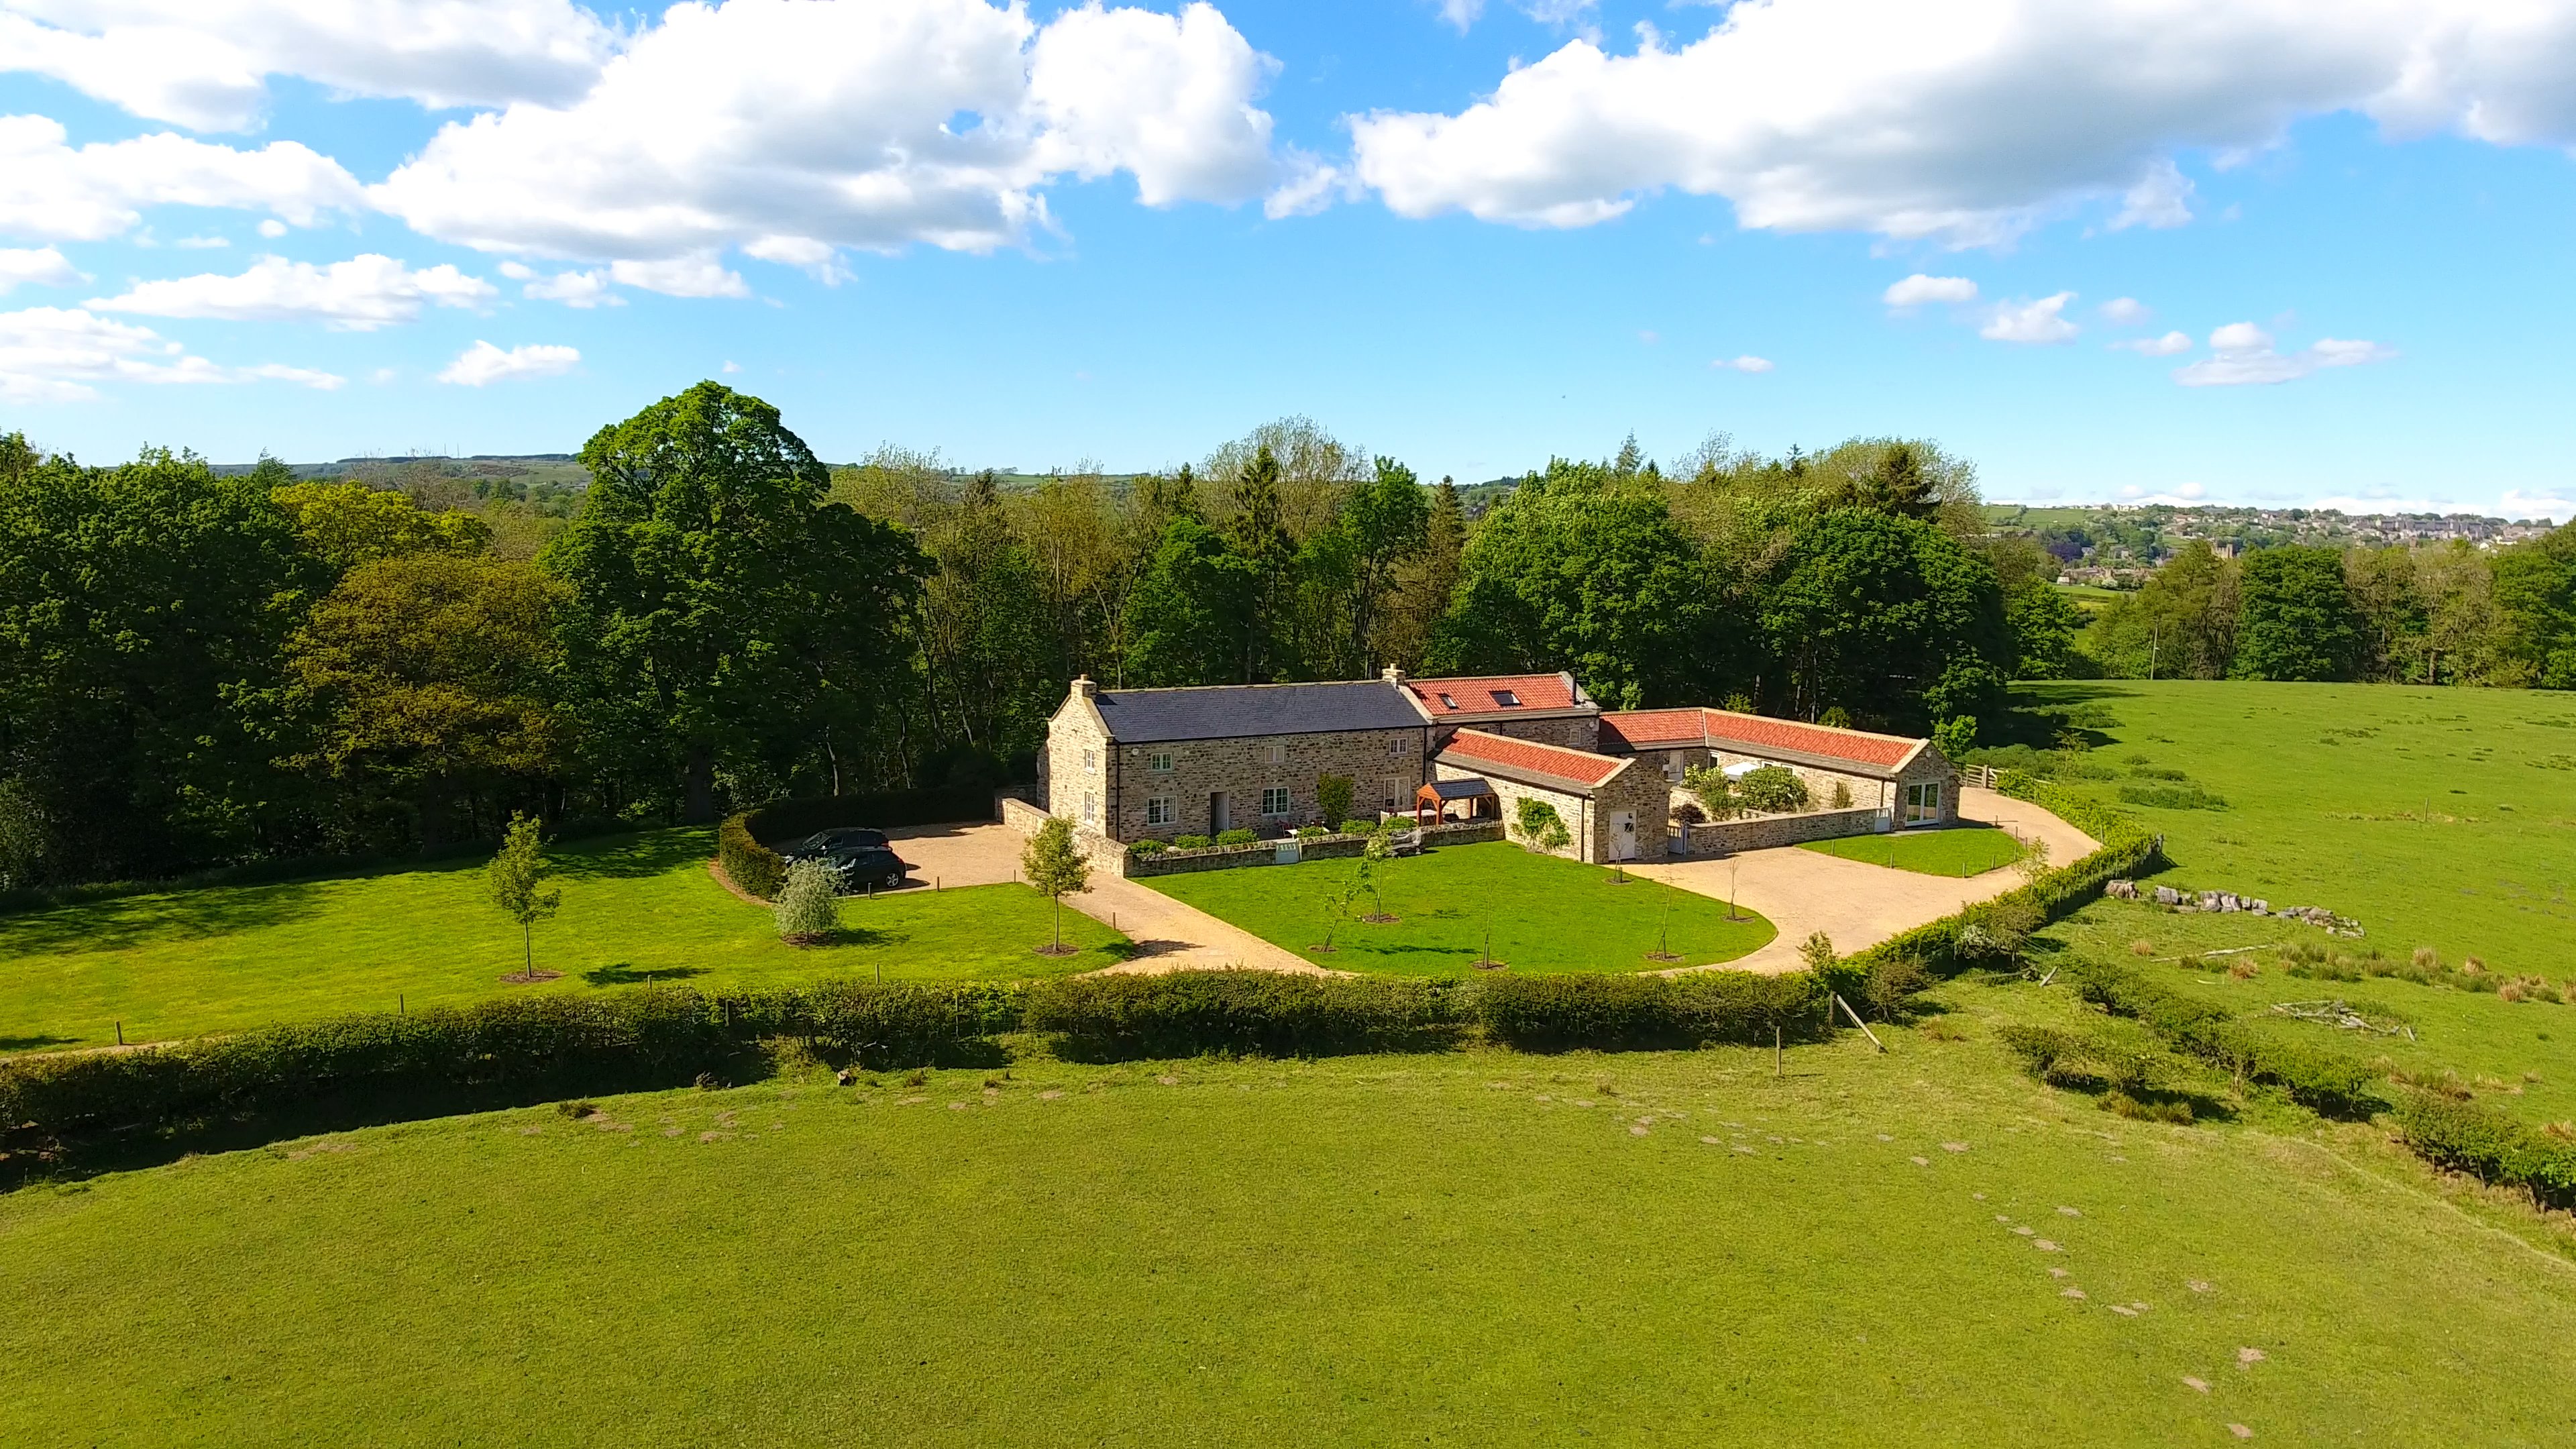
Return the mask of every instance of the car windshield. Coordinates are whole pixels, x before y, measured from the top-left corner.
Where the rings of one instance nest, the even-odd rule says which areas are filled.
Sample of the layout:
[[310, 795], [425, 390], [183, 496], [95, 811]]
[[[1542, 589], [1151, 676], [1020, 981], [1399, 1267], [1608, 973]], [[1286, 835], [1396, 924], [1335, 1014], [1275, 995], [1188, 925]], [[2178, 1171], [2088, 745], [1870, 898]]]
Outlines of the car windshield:
[[886, 841], [882, 831], [863, 828], [840, 828], [816, 833], [802, 842], [799, 848], [808, 851], [827, 851], [885, 847]]

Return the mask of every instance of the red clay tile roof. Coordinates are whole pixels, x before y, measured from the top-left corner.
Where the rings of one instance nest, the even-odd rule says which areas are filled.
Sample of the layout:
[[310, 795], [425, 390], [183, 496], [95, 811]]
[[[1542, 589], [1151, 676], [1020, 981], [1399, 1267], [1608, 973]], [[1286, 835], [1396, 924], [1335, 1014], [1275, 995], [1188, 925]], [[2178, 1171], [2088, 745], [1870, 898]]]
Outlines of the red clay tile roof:
[[1487, 764], [1545, 775], [1586, 785], [1598, 785], [1627, 762], [1588, 752], [1522, 740], [1471, 729], [1462, 729], [1451, 738], [1438, 757], [1445, 762], [1462, 765]]
[[1680, 744], [1702, 744], [1707, 733], [1702, 709], [1691, 708], [1645, 711], [1605, 713], [1600, 720], [1604, 744], [1626, 743], [1630, 748]]
[[[1522, 711], [1562, 710], [1572, 708], [1579, 703], [1564, 674], [1532, 674], [1528, 675], [1408, 679], [1404, 683], [1435, 718], [1445, 715], [1486, 713], [1516, 709]], [[1518, 701], [1517, 706], [1501, 704], [1494, 696], [1496, 690], [1510, 691]], [[1444, 694], [1455, 704], [1443, 704]]]
[[1601, 721], [1604, 743], [1622, 743], [1631, 750], [1701, 742], [1712, 748], [1732, 746], [1747, 754], [1780, 751], [1886, 769], [1901, 765], [1923, 742], [1914, 739], [1801, 723], [1713, 709], [1677, 709], [1603, 714]]

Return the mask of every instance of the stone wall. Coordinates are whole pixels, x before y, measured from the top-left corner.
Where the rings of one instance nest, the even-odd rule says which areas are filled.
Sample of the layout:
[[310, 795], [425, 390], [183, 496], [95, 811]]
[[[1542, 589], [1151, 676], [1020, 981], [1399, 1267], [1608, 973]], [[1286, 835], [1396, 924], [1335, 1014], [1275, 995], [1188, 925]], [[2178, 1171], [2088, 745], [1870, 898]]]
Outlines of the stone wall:
[[1616, 816], [1622, 812], [1634, 813], [1636, 861], [1660, 860], [1668, 851], [1669, 790], [1661, 778], [1632, 765], [1589, 795], [1511, 780], [1492, 770], [1441, 763], [1435, 767], [1441, 779], [1482, 778], [1495, 790], [1503, 822], [1517, 822], [1521, 799], [1539, 799], [1554, 808], [1571, 836], [1567, 846], [1547, 853], [1588, 863], [1608, 863], [1614, 858], [1613, 839]]
[[[1345, 776], [1354, 782], [1352, 814], [1374, 820], [1382, 811], [1407, 809], [1424, 777], [1425, 728], [1414, 728], [1117, 745], [1113, 768], [1101, 785], [1103, 832], [1125, 841], [1244, 828], [1273, 833], [1316, 824], [1339, 824], [1321, 819], [1317, 789], [1323, 775]], [[1285, 789], [1289, 806], [1284, 814], [1264, 814], [1264, 792]], [[1153, 800], [1169, 801], [1170, 819], [1148, 820]], [[1212, 818], [1212, 794], [1226, 796], [1223, 824]]]
[[[1570, 839], [1564, 847], [1547, 853], [1574, 860], [1588, 859], [1598, 833], [1590, 828], [1590, 801], [1582, 795], [1520, 783], [1486, 771], [1439, 763], [1435, 768], [1440, 779], [1484, 779], [1495, 792], [1499, 805], [1500, 822], [1517, 822], [1520, 800], [1537, 799], [1553, 807], [1564, 823]], [[1529, 847], [1516, 833], [1506, 830], [1505, 837]]]
[[1892, 801], [1901, 799], [1901, 794], [1886, 780], [1861, 773], [1839, 771], [1720, 748], [1709, 752], [1720, 768], [1743, 763], [1779, 766], [1798, 776], [1807, 787], [1813, 810], [1832, 809], [1837, 784], [1848, 790], [1851, 808], [1885, 809]]
[[[1275, 864], [1279, 841], [1266, 841], [1251, 845], [1164, 852], [1151, 856], [1127, 855], [1123, 875], [1135, 878]], [[1504, 839], [1504, 832], [1500, 822], [1482, 821], [1423, 827], [1424, 847], [1470, 844]], [[1298, 841], [1301, 860], [1355, 858], [1365, 851], [1367, 836], [1335, 834]]]
[[1599, 731], [1597, 714], [1558, 718], [1506, 718], [1465, 721], [1443, 718], [1435, 735], [1434, 754], [1458, 729], [1467, 728], [1514, 738], [1592, 752], [1599, 749]]
[[[1121, 877], [1131, 873], [1125, 846], [1094, 831], [1083, 829], [1077, 823], [1073, 832], [1073, 843], [1094, 869]], [[1001, 822], [1024, 836], [1033, 836], [1053, 815], [1017, 797], [1004, 796], [999, 801]]]
[[1884, 813], [1871, 807], [1846, 810], [1752, 817], [1680, 827], [1680, 854], [1701, 857], [1793, 845], [1805, 842], [1878, 832], [1886, 829]]

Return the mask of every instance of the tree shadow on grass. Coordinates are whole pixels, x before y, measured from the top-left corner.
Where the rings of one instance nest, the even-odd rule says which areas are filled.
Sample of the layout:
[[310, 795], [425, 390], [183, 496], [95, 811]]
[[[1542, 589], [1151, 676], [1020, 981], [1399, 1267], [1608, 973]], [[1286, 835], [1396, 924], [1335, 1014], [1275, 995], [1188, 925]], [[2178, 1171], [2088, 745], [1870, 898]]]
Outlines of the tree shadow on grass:
[[0, 956], [72, 954], [121, 950], [164, 942], [206, 939], [306, 920], [322, 912], [332, 879], [256, 886], [214, 887], [165, 894], [116, 897], [0, 919]]
[[79, 1039], [45, 1034], [18, 1036], [0, 1036], [0, 1053], [42, 1050], [50, 1047], [76, 1044]]
[[640, 968], [621, 962], [598, 967], [583, 973], [583, 979], [593, 986], [610, 986], [681, 980], [706, 974], [704, 968], [685, 966], [658, 968]]
[[568, 879], [650, 878], [702, 864], [714, 854], [712, 834], [702, 829], [678, 828], [603, 838], [551, 848], [548, 855], [560, 874]]

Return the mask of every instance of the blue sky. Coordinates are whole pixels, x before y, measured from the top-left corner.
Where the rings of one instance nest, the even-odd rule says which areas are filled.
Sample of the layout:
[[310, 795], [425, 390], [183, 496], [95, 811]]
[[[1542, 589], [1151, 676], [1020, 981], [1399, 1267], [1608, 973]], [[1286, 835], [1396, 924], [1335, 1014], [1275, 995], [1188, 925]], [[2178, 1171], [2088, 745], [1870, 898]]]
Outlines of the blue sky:
[[889, 441], [971, 465], [1168, 467], [1288, 412], [1438, 476], [1481, 479], [1638, 439], [1667, 458], [1719, 429], [1764, 452], [1882, 432], [1929, 436], [1979, 462], [1989, 497], [2038, 501], [2167, 498], [2576, 514], [2576, 464], [2560, 441], [2576, 198], [2576, 4], [1974, 3], [1790, 0], [1744, 6], [1331, 0], [1016, 13], [978, 0], [741, 0], [687, 13], [578, 11], [563, 0], [0, 0], [0, 151], [0, 361], [0, 425], [96, 461], [167, 443], [219, 457], [571, 451], [597, 426], [708, 375], [768, 397], [825, 457], [848, 460]]

